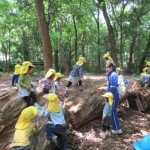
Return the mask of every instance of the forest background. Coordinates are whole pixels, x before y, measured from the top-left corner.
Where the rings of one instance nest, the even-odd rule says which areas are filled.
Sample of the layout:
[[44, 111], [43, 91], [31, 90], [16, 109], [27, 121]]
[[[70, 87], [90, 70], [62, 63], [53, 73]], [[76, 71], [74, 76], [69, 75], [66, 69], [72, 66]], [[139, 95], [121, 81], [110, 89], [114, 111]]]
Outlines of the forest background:
[[12, 72], [15, 64], [20, 63], [27, 60], [32, 62], [37, 66], [36, 69], [37, 74], [42, 74], [50, 68], [52, 67], [61, 72], [68, 74], [71, 69], [73, 64], [77, 61], [78, 57], [82, 55], [87, 58], [87, 63], [85, 67], [85, 72], [100, 73], [104, 72], [104, 61], [102, 58], [105, 53], [109, 53], [112, 57], [117, 67], [120, 67], [124, 69], [125, 73], [132, 74], [139, 74], [144, 67], [146, 62], [150, 59], [150, 0], [1, 0], [0, 5], [0, 72]]

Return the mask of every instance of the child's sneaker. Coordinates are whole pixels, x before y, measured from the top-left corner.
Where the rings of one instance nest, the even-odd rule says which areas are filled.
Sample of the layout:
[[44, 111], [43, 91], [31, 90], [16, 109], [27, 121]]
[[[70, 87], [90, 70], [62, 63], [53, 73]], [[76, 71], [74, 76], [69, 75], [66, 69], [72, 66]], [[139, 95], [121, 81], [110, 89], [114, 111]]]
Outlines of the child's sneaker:
[[107, 135], [106, 132], [102, 132], [100, 133], [99, 134], [102, 139], [105, 139]]
[[111, 132], [110, 131], [106, 131], [106, 134], [108, 137], [111, 136]]
[[54, 142], [55, 143], [57, 147], [59, 147], [58, 142], [58, 138], [55, 134], [52, 138], [52, 142]]
[[122, 132], [122, 130], [120, 129], [118, 130], [112, 130], [112, 133], [117, 134], [121, 134]]

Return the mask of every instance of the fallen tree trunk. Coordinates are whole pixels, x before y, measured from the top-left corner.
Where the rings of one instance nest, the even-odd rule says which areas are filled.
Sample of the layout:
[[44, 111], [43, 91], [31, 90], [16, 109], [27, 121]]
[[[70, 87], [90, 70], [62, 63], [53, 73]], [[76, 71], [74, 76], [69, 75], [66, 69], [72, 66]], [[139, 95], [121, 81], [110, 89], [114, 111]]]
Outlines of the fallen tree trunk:
[[121, 99], [120, 98], [119, 104], [120, 104], [125, 101], [128, 100], [129, 106], [134, 109], [139, 111], [143, 112], [149, 109], [150, 109], [150, 88], [144, 88], [139, 80], [137, 80], [133, 85]]
[[102, 94], [103, 92], [104, 94], [105, 89], [102, 88], [97, 91], [97, 87], [90, 83], [94, 82], [90, 80], [86, 80], [86, 82], [84, 86], [83, 87], [83, 91], [79, 91], [77, 87], [76, 90], [76, 92], [71, 95], [69, 95], [69, 99], [65, 102], [64, 107], [65, 105], [65, 112], [67, 121], [75, 128], [78, 128], [90, 121], [96, 118], [101, 118], [102, 110], [103, 112], [104, 102], [101, 96]]
[[[15, 122], [16, 122], [17, 118], [18, 117], [20, 113], [26, 105], [22, 98], [18, 96], [18, 93], [17, 88], [13, 88], [13, 89], [10, 90], [12, 91], [1, 90], [0, 93], [1, 93], [0, 96], [0, 131], [1, 133], [4, 129], [5, 128], [9, 126]], [[38, 90], [37, 95], [38, 98], [42, 96], [42, 92]], [[43, 103], [45, 103], [45, 101], [40, 102]]]

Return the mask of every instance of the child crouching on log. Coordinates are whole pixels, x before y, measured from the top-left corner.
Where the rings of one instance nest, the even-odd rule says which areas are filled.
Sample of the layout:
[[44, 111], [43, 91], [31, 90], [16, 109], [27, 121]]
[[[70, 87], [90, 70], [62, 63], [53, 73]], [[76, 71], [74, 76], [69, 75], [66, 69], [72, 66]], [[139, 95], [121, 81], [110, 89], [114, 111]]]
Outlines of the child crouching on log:
[[112, 118], [111, 120], [112, 116], [112, 109], [113, 97], [112, 93], [108, 92], [103, 95], [102, 96], [106, 102], [103, 110], [102, 123], [103, 127], [103, 131], [104, 132], [100, 133], [100, 137], [103, 139], [107, 138], [106, 137], [111, 135], [110, 128], [110, 127], [112, 123]]
[[[64, 135], [67, 129], [66, 122], [64, 117], [63, 108], [61, 102], [59, 102], [58, 97], [55, 93], [49, 93], [47, 97], [48, 103], [48, 108], [44, 111], [44, 115], [42, 116], [46, 116], [50, 118], [49, 119], [46, 124], [45, 127], [47, 138], [47, 140], [51, 140], [57, 145], [59, 145], [60, 150], [66, 150], [66, 145]], [[57, 139], [58, 137], [58, 141]]]
[[15, 127], [15, 131], [13, 141], [8, 147], [9, 150], [29, 150], [31, 145], [30, 141], [30, 137], [31, 137], [35, 130], [35, 125], [30, 122], [36, 117], [36, 116], [38, 112], [37, 108], [33, 106], [29, 106], [29, 107], [24, 109], [21, 113], [21, 115], [20, 115]]

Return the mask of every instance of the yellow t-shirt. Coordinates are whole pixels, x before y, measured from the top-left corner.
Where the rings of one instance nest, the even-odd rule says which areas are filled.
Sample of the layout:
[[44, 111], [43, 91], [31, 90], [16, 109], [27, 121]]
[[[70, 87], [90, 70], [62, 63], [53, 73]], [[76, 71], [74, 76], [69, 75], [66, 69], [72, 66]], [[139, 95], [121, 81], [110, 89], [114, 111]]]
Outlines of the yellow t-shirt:
[[16, 129], [15, 132], [14, 136], [13, 143], [12, 143], [8, 146], [11, 148], [17, 146], [25, 146], [30, 144], [30, 140], [29, 139], [35, 130], [34, 125], [33, 124], [29, 124], [31, 125], [27, 128], [23, 129]]

